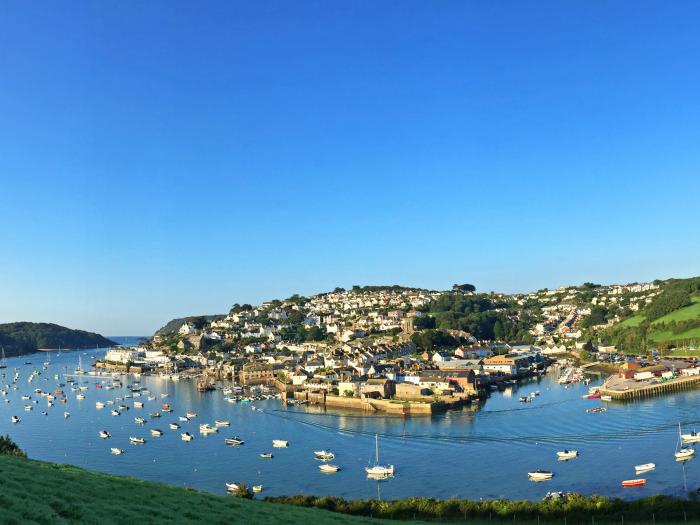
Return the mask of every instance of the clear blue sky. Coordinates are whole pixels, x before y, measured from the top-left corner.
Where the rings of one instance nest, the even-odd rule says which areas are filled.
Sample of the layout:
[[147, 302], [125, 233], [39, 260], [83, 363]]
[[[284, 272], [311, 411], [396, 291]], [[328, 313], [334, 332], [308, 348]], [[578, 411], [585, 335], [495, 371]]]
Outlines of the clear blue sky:
[[109, 334], [148, 334], [173, 316], [225, 312], [233, 302], [256, 302], [357, 284], [401, 284], [443, 289], [455, 282], [472, 282], [481, 290], [523, 291], [585, 281], [624, 282], [700, 274], [700, 47], [698, 2], [300, 1], [209, 2], [141, 1], [49, 3], [4, 0], [0, 22], [0, 321], [50, 321]]

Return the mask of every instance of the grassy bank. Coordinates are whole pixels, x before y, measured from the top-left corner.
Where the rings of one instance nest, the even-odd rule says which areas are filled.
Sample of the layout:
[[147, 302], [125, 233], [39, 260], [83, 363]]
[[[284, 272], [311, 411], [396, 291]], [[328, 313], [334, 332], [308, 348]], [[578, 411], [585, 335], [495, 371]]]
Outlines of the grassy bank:
[[161, 484], [91, 472], [76, 467], [40, 462], [14, 456], [0, 455], [0, 522], [4, 525], [19, 524], [126, 524], [130, 523], [149, 524], [185, 524], [196, 523], [219, 524], [247, 524], [264, 525], [297, 523], [346, 525], [377, 524], [379, 520], [345, 515], [319, 510], [249, 500], [228, 496], [219, 496]]

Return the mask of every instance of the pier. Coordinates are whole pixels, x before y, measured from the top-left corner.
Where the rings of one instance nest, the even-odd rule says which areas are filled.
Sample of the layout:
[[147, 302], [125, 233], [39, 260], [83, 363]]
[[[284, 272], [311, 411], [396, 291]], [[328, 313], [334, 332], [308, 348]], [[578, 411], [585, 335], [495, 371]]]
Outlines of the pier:
[[673, 393], [696, 388], [700, 383], [700, 375], [694, 375], [670, 380], [664, 382], [652, 383], [648, 381], [638, 381], [611, 376], [600, 389], [600, 394], [609, 396], [616, 400], [626, 401], [645, 398], [664, 394]]

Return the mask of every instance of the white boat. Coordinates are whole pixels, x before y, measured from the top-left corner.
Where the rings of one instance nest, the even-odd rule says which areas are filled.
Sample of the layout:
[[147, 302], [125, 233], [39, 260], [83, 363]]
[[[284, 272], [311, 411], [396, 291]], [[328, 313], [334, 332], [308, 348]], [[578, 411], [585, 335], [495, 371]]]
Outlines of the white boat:
[[105, 407], [105, 404], [102, 402], [99, 401], [95, 403], [95, 407], [98, 409], [101, 409]]
[[147, 441], [143, 438], [137, 437], [132, 437], [134, 436], [130, 437], [130, 442], [133, 444], [145, 444], [146, 442]]
[[24, 408], [25, 411], [32, 411], [33, 409], [34, 408], [30, 405], [25, 405]]
[[378, 434], [375, 434], [375, 465], [370, 467], [364, 467], [368, 477], [380, 478], [393, 477], [395, 470], [394, 465], [389, 465], [385, 466], [379, 464], [379, 455], [378, 438]]
[[197, 413], [192, 411], [188, 411], [186, 414], [186, 416], [189, 420], [190, 419], [197, 417]]
[[176, 423], [170, 423], [169, 426], [170, 429], [176, 430], [182, 428]]
[[601, 398], [601, 401], [609, 402], [612, 401], [612, 396], [606, 395], [601, 395], [600, 400]]
[[694, 431], [685, 434], [681, 434], [681, 439], [683, 443], [695, 443], [700, 442], [700, 433], [698, 433]]
[[216, 419], [215, 424], [217, 427], [226, 427], [230, 426], [230, 422], [227, 420], [217, 420]]
[[335, 455], [330, 451], [325, 450], [322, 450], [318, 451], [314, 451], [314, 455], [315, 459], [323, 461], [329, 461], [335, 458]]
[[22, 419], [17, 416], [12, 416], [11, 418], [11, 422], [14, 424], [16, 424], [20, 422], [21, 420]]
[[111, 435], [108, 431], [104, 430], [101, 430], [99, 433], [99, 437], [103, 439], [107, 439], [111, 437]]
[[140, 417], [137, 417], [133, 419], [136, 424], [146, 424], [146, 420], [145, 419]]
[[239, 490], [240, 486], [239, 484], [235, 483], [226, 483], [226, 488], [228, 492], [235, 492]]
[[528, 472], [528, 478], [533, 481], [540, 481], [549, 480], [553, 478], [553, 473], [549, 471], [537, 470], [535, 471]]
[[650, 471], [655, 469], [655, 464], [653, 463], [646, 463], [648, 464], [643, 464], [635, 466], [635, 469], [636, 473], [640, 473]]
[[675, 459], [680, 461], [687, 460], [691, 459], [694, 455], [696, 451], [692, 448], [688, 447], [683, 447], [675, 453]]
[[144, 407], [144, 403], [139, 401], [135, 401], [134, 404], [134, 408], [142, 408]]
[[76, 397], [77, 400], [83, 400], [85, 399], [85, 395], [81, 394], [77, 394]]
[[255, 493], [259, 493], [263, 491], [263, 486], [261, 485], [255, 485], [252, 487], [252, 491]]
[[334, 473], [339, 471], [340, 467], [328, 463], [324, 463], [318, 466], [319, 470], [324, 473]]
[[163, 431], [159, 429], [151, 429], [150, 432], [151, 435], [155, 437], [159, 437], [163, 435]]
[[179, 421], [182, 422], [188, 422], [189, 420], [189, 418], [185, 416], [179, 416]]
[[70, 413], [66, 411], [65, 413], [64, 411], [64, 418], [68, 418], [70, 417]]
[[562, 451], [558, 451], [556, 454], [558, 459], [561, 460], [567, 460], [572, 459], [578, 457], [578, 452], [575, 450], [566, 450]]
[[112, 410], [111, 413], [112, 416], [120, 416], [120, 412], [117, 410]]
[[112, 455], [119, 455], [124, 454], [124, 450], [117, 448], [111, 448], [110, 450]]
[[224, 442], [225, 442], [226, 445], [233, 446], [239, 446], [244, 444], [245, 442], [240, 437], [236, 436], [237, 437], [229, 438], [225, 438]]
[[208, 424], [201, 424], [199, 427], [199, 432], [205, 434], [216, 433], [220, 430], [216, 427], [212, 427]]
[[259, 454], [259, 457], [265, 459], [271, 459], [273, 458], [273, 454], [271, 453], [263, 453]]
[[192, 441], [194, 438], [194, 436], [190, 434], [188, 433], [190, 432], [186, 432], [181, 434], [181, 439], [184, 441]]
[[276, 448], [285, 448], [289, 446], [289, 442], [285, 440], [274, 439], [276, 440], [272, 440], [272, 446]]

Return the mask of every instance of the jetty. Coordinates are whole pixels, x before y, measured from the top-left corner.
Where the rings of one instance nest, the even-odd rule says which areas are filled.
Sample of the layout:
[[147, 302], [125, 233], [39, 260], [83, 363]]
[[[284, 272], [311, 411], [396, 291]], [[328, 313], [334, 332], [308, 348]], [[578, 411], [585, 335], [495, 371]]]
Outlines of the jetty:
[[623, 401], [640, 399], [664, 394], [673, 393], [696, 388], [700, 383], [700, 375], [690, 375], [688, 376], [675, 378], [664, 381], [639, 381], [616, 376], [610, 376], [600, 389], [601, 396], [609, 396], [614, 399]]

